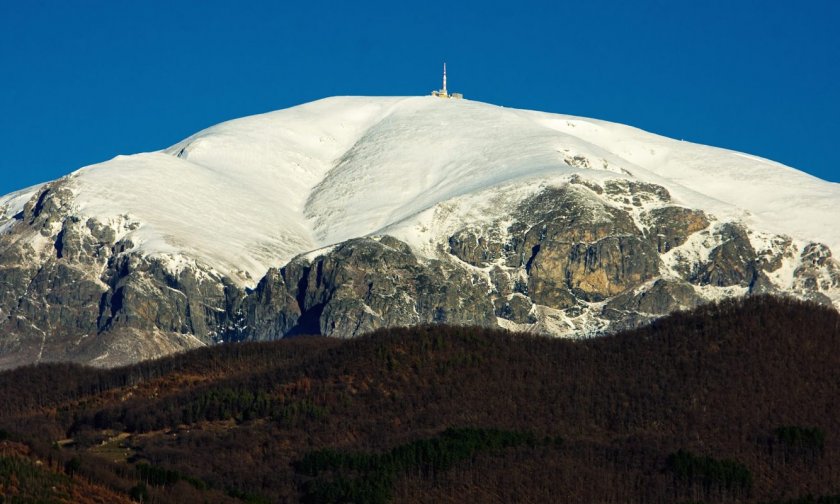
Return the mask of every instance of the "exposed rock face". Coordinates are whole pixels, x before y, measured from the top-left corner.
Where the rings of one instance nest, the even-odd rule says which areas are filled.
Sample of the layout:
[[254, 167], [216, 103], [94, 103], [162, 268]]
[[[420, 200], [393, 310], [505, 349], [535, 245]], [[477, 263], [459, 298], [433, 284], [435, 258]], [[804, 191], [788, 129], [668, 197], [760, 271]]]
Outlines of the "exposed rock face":
[[708, 227], [710, 223], [702, 211], [673, 206], [667, 206], [654, 209], [644, 215], [643, 219], [648, 226], [645, 236], [657, 250], [660, 253], [664, 253], [685, 243], [689, 236]]
[[505, 249], [504, 244], [496, 229], [492, 228], [488, 230], [488, 236], [480, 235], [477, 229], [465, 228], [452, 235], [449, 239], [449, 252], [456, 257], [469, 264], [474, 266], [483, 267], [493, 263], [505, 254]]
[[[434, 323], [481, 325], [495, 325], [494, 304], [484, 293], [491, 289], [486, 279], [463, 268], [437, 260], [421, 263], [407, 245], [389, 236], [378, 239], [367, 238], [350, 240], [311, 261], [299, 257], [280, 271], [272, 271], [244, 302], [248, 338], [265, 339], [284, 335], [301, 333], [351, 337], [382, 327]], [[267, 310], [262, 307], [267, 303], [271, 308]]]
[[501, 318], [506, 319], [519, 324], [534, 324], [538, 321], [531, 299], [524, 295], [519, 293], [515, 293], [508, 296], [497, 298], [496, 303], [496, 315]]
[[0, 365], [47, 360], [74, 360], [110, 365], [133, 361], [213, 342], [217, 331], [227, 318], [228, 295], [242, 295], [228, 289], [225, 280], [195, 268], [183, 268], [177, 275], [159, 258], [142, 257], [131, 252], [132, 243], [117, 240], [117, 226], [103, 224], [92, 219], [82, 220], [70, 213], [71, 194], [59, 184], [45, 188], [23, 211], [11, 233], [2, 237], [0, 252], [0, 282], [3, 286], [0, 330], [8, 336], [0, 340]]
[[[248, 334], [256, 334], [255, 338], [269, 340], [279, 339], [290, 333], [292, 329], [297, 326], [302, 314], [297, 300], [294, 295], [298, 289], [296, 285], [288, 286], [281, 271], [271, 268], [252, 292], [243, 300], [239, 314], [240, 322], [231, 328], [230, 337], [235, 340], [242, 339]], [[296, 264], [291, 264], [283, 271], [288, 272], [296, 271]]]
[[677, 310], [685, 310], [694, 308], [704, 302], [703, 298], [697, 293], [691, 284], [680, 280], [671, 280], [659, 279], [646, 289], [642, 289], [638, 292], [631, 290], [614, 297], [605, 306], [602, 313], [603, 317], [614, 322], [613, 329], [629, 328], [649, 321]]
[[629, 215], [609, 206], [589, 190], [570, 184], [562, 189], [545, 191], [519, 208], [524, 221], [534, 223], [524, 234], [524, 239], [515, 245], [520, 258], [528, 257], [524, 264], [529, 277], [528, 292], [537, 303], [557, 308], [568, 308], [579, 298], [588, 301], [599, 301], [647, 281], [658, 273], [659, 259], [655, 250], [647, 243]]
[[606, 193], [613, 201], [637, 207], [641, 207], [643, 204], [653, 202], [671, 202], [671, 197], [669, 192], [666, 188], [657, 185], [633, 180], [618, 179], [607, 181], [604, 185]]
[[321, 251], [298, 256], [280, 268], [271, 268], [253, 289], [244, 289], [206, 265], [185, 257], [143, 256], [125, 234], [138, 225], [127, 215], [109, 223], [79, 216], [73, 207], [73, 195], [59, 182], [43, 187], [16, 216], [4, 216], [0, 238], [0, 368], [49, 360], [74, 360], [108, 367], [220, 341], [274, 339], [301, 334], [353, 337], [381, 327], [434, 323], [493, 325], [564, 335], [595, 334], [634, 327], [676, 310], [687, 309], [723, 296], [786, 292], [827, 304], [840, 287], [840, 267], [828, 248], [818, 243], [798, 244], [783, 236], [759, 236], [737, 222], [721, 222], [701, 211], [675, 205], [664, 187], [620, 179], [601, 182], [573, 177], [568, 184], [547, 187], [517, 201], [508, 213], [495, 220], [470, 223], [438, 237], [435, 257], [421, 256], [407, 244], [389, 235], [352, 239]]
[[719, 233], [722, 243], [711, 251], [708, 262], [702, 265], [696, 275], [695, 279], [700, 285], [729, 286], [737, 285], [748, 287], [756, 280], [758, 274], [756, 254], [750, 243], [749, 239], [745, 230], [737, 225], [727, 224], [722, 227]]
[[810, 243], [803, 248], [800, 258], [800, 263], [794, 272], [794, 289], [804, 297], [822, 304], [831, 305], [831, 299], [821, 292], [831, 290], [840, 287], [840, 265], [833, 259], [831, 251], [823, 244]]

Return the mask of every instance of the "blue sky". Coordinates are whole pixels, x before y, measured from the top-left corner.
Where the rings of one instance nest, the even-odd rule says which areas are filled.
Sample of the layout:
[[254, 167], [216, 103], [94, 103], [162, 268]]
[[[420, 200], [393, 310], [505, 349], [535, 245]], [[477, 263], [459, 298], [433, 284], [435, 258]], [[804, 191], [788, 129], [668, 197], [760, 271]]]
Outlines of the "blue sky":
[[0, 0], [0, 194], [58, 177], [77, 168], [122, 154], [161, 149], [213, 123], [336, 95], [420, 95], [438, 87], [441, 62], [448, 62], [450, 89], [463, 92], [468, 98], [508, 106], [579, 115], [625, 123], [672, 137], [739, 150], [773, 159], [839, 183], [840, 168], [835, 155], [840, 114], [840, 2], [829, 0], [582, 1], [464, 2], [307, 2], [255, 1]]

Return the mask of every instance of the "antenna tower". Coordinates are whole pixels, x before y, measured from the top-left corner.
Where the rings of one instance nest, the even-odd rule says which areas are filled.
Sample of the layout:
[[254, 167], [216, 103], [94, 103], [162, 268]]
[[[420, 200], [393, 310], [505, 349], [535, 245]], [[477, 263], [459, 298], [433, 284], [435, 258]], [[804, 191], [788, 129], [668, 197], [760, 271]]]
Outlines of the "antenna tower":
[[443, 85], [442, 92], [443, 90], [443, 95], [446, 96], [448, 95], [447, 91], [446, 80], [446, 64], [444, 61], [443, 66]]

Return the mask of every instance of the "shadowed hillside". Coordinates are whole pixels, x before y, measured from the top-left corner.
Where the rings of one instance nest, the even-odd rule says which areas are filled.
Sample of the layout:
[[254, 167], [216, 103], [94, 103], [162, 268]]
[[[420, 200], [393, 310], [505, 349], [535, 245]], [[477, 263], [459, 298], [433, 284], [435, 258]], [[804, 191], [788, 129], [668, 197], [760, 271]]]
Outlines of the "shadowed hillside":
[[0, 374], [0, 434], [6, 443], [27, 448], [14, 455], [62, 478], [71, 475], [143, 502], [646, 502], [796, 502], [809, 496], [827, 503], [840, 491], [840, 317], [834, 310], [791, 300], [757, 297], [675, 314], [644, 328], [614, 336], [582, 341], [561, 340], [483, 329], [434, 326], [380, 331], [359, 339], [297, 338], [275, 342], [220, 345], [125, 368], [102, 370], [55, 364], [23, 368]]

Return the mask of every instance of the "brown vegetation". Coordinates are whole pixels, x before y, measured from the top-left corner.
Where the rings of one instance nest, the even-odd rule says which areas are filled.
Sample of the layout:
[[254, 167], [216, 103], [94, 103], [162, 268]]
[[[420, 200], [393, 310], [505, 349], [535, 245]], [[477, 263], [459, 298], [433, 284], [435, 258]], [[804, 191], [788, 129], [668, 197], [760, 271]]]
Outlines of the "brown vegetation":
[[[25, 458], [43, 460], [46, 467], [148, 502], [294, 502], [307, 497], [324, 501], [332, 491], [371, 501], [420, 502], [768, 502], [837, 494], [840, 483], [840, 317], [834, 310], [790, 300], [759, 297], [678, 313], [633, 332], [585, 341], [568, 341], [484, 329], [435, 326], [384, 330], [359, 339], [297, 338], [275, 342], [224, 345], [110, 371], [55, 364], [24, 368], [0, 374], [0, 434], [26, 446]], [[327, 460], [319, 470], [301, 463], [307, 460]]]

